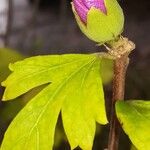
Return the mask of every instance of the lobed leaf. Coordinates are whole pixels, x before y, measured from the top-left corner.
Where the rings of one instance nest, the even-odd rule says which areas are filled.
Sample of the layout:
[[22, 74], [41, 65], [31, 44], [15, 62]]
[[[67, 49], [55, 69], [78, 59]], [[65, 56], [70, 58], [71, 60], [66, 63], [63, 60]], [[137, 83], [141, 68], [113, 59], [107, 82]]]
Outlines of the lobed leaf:
[[134, 101], [129, 101], [125, 102], [121, 101], [117, 102], [116, 106], [116, 110], [118, 118], [120, 121], [124, 130], [131, 140], [138, 150], [149, 150], [150, 140], [150, 101], [146, 101], [132, 100]]
[[89, 150], [92, 149], [93, 142], [96, 128], [96, 121], [102, 124], [106, 124], [107, 122], [104, 100], [104, 96], [101, 78], [100, 76], [101, 60], [97, 55], [90, 55], [71, 54], [67, 55], [62, 55], [42, 56], [32, 57], [16, 63], [10, 65], [10, 69], [14, 72], [2, 83], [6, 88], [3, 98], [5, 100], [9, 100], [19, 96], [36, 87], [44, 84], [49, 83], [44, 89], [31, 100], [17, 116], [11, 124], [6, 132], [1, 148], [1, 150], [19, 150], [26, 149], [30, 148], [30, 150], [49, 150], [53, 148], [55, 128], [60, 111], [61, 111], [64, 129], [72, 149], [78, 146], [85, 150]]

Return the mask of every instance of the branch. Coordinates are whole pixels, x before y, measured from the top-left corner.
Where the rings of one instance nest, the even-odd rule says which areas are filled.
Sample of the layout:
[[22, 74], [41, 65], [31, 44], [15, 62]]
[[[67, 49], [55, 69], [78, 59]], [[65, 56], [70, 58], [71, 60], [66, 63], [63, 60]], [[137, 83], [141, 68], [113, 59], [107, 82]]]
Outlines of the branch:
[[120, 125], [118, 120], [116, 116], [115, 109], [115, 105], [116, 101], [120, 100], [124, 100], [125, 87], [125, 83], [126, 73], [129, 61], [128, 56], [133, 49], [135, 49], [135, 47], [134, 43], [133, 43], [126, 38], [122, 38], [122, 36], [118, 41], [112, 44], [112, 48], [109, 52], [112, 56], [113, 54], [116, 58], [114, 62], [114, 71], [113, 88], [113, 92], [112, 101], [111, 112], [110, 129], [108, 145], [108, 150], [116, 150], [118, 149], [119, 139], [120, 129]]
[[124, 99], [125, 83], [125, 77], [128, 64], [127, 61], [128, 61], [128, 57], [129, 56], [125, 55], [120, 58], [115, 60], [114, 67], [114, 71], [113, 88], [113, 95], [112, 102], [111, 115], [110, 128], [109, 139], [108, 146], [108, 150], [116, 150], [118, 149], [119, 137], [120, 130], [120, 126], [115, 113], [115, 104], [117, 100], [122, 100]]

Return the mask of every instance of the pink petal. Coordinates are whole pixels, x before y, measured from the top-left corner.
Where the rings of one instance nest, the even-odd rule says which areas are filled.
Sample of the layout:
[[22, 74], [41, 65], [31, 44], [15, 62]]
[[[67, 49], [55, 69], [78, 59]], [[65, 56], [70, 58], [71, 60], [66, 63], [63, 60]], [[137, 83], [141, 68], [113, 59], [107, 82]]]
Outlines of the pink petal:
[[82, 1], [83, 0], [73, 0], [73, 2], [75, 9], [81, 20], [85, 23], [87, 23], [87, 17], [88, 9], [84, 4]]
[[106, 14], [107, 13], [105, 5], [104, 0], [82, 0], [85, 6], [89, 9], [92, 7], [98, 8], [99, 9], [104, 13]]

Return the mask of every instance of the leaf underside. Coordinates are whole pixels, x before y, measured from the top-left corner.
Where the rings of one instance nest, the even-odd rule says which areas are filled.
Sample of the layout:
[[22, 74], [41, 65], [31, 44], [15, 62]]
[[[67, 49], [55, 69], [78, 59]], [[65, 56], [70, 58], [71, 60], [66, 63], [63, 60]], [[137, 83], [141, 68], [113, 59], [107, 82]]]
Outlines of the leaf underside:
[[132, 100], [134, 101], [118, 102], [117, 101], [116, 107], [117, 117], [119, 118], [120, 122], [122, 125], [124, 130], [131, 140], [134, 145], [135, 145], [137, 149], [142, 150], [149, 150], [150, 148], [150, 101]]
[[0, 150], [24, 150], [28, 149], [33, 150], [52, 150], [54, 141], [54, 137], [55, 129], [58, 117], [61, 111], [64, 129], [72, 150], [79, 145], [83, 150], [91, 150], [92, 148], [96, 127], [96, 122], [103, 124], [107, 123], [104, 100], [104, 97], [102, 83], [100, 75], [101, 59], [96, 55], [67, 54], [69, 55], [60, 55], [42, 56], [32, 57], [16, 63], [9, 65], [12, 72], [12, 74], [1, 84], [6, 87], [4, 95], [2, 100], [10, 100], [15, 98], [23, 94], [36, 87], [44, 84], [49, 83], [43, 90], [39, 93], [26, 105], [12, 122], [5, 134], [3, 142]]

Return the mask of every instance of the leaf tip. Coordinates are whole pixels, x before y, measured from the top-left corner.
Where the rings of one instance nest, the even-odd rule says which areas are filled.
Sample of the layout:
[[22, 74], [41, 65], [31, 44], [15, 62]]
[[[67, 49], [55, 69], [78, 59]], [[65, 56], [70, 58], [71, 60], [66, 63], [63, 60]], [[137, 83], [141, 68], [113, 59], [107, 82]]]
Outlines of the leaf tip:
[[14, 70], [13, 63], [10, 63], [9, 66], [9, 68], [12, 72]]
[[6, 87], [6, 84], [4, 80], [1, 84], [1, 86]]
[[7, 101], [7, 96], [4, 94], [2, 98], [2, 101]]
[[104, 122], [104, 125], [108, 124], [109, 122], [107, 118], [106, 119]]
[[7, 90], [6, 88], [2, 98], [2, 101], [8, 101], [14, 99], [13, 96], [12, 98], [10, 94]]
[[96, 119], [96, 121], [102, 125], [105, 125], [109, 123], [108, 119], [106, 118], [108, 117], [103, 117], [103, 119]]

